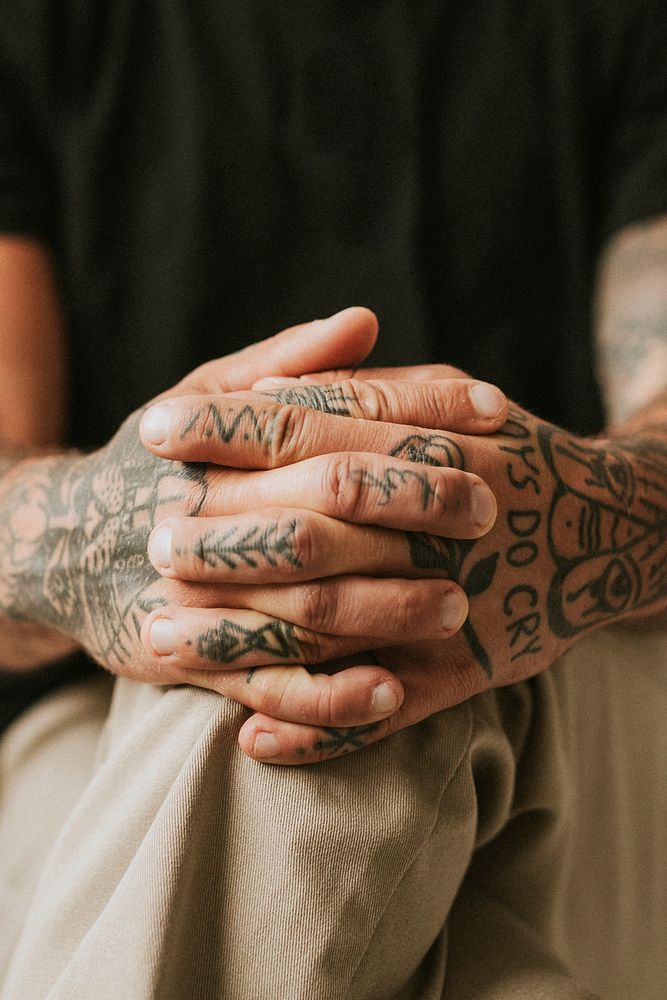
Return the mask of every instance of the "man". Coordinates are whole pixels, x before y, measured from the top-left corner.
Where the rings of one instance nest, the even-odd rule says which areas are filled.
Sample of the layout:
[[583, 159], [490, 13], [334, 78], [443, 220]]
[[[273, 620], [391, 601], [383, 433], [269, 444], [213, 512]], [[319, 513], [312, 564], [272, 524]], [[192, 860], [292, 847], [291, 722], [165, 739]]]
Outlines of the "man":
[[[173, 11], [143, 7], [141, 13], [129, 7], [113, 14], [114, 31], [96, 32], [102, 22], [76, 15], [67, 35], [69, 57], [73, 45], [79, 58], [68, 59], [57, 76], [55, 105], [45, 112], [43, 81], [33, 67], [28, 75], [17, 51], [10, 51], [12, 93], [20, 89], [18, 82], [30, 81], [18, 109], [33, 109], [33, 126], [27, 146], [15, 154], [24, 167], [12, 210], [22, 207], [24, 220], [4, 225], [47, 235], [52, 229], [66, 302], [69, 303], [68, 332], [74, 349], [74, 370], [91, 367], [91, 385], [100, 359], [111, 372], [133, 354], [136, 363], [125, 380], [127, 401], [143, 380], [149, 380], [158, 359], [165, 369], [178, 366], [184, 325], [189, 330], [211, 330], [210, 315], [229, 315], [230, 296], [237, 296], [248, 316], [242, 322], [257, 323], [251, 316], [259, 301], [279, 310], [282, 301], [298, 304], [307, 312], [311, 295], [323, 301], [344, 290], [353, 300], [359, 288], [379, 297], [394, 325], [389, 327], [389, 342], [404, 329], [425, 342], [410, 360], [424, 358], [429, 334], [447, 319], [463, 343], [469, 325], [480, 340], [475, 373], [498, 377], [517, 354], [510, 339], [516, 335], [521, 353], [507, 387], [516, 395], [519, 375], [524, 373], [519, 402], [530, 402], [528, 387], [532, 384], [544, 398], [552, 397], [550, 415], [564, 423], [572, 401], [591, 388], [585, 376], [581, 380], [576, 370], [590, 368], [590, 354], [568, 351], [568, 337], [577, 345], [588, 318], [593, 262], [605, 239], [621, 232], [610, 243], [605, 265], [600, 271], [601, 341], [613, 344], [629, 313], [638, 340], [637, 311], [656, 301], [648, 318], [661, 315], [664, 227], [657, 219], [641, 232], [630, 224], [665, 209], [658, 124], [665, 108], [656, 99], [660, 76], [641, 82], [647, 57], [654, 51], [655, 36], [644, 28], [645, 12], [603, 16], [599, 11], [573, 18], [572, 30], [563, 36], [549, 20], [552, 15], [532, 14], [520, 21], [521, 35], [515, 35], [514, 17], [490, 4], [484, 15], [459, 19], [449, 11], [447, 21], [429, 9], [413, 21], [395, 6], [338, 23], [338, 13], [305, 17], [294, 49], [277, 14], [270, 14], [260, 33], [236, 15], [227, 12], [205, 24], [225, 58], [216, 66], [229, 99], [210, 129], [202, 128], [210, 81], [196, 70], [206, 65], [203, 41], [208, 36], [195, 16], [187, 28], [197, 42], [193, 50], [168, 43], [183, 36], [184, 26], [175, 22]], [[394, 405], [379, 415], [408, 429], [401, 437], [395, 427], [366, 444], [370, 432], [365, 422], [335, 431], [366, 455], [397, 450], [392, 462], [348, 467], [350, 482], [358, 482], [377, 498], [372, 519], [387, 517], [383, 526], [419, 532], [428, 526], [419, 522], [420, 497], [443, 496], [444, 477], [437, 471], [437, 465], [459, 466], [460, 473], [470, 470], [493, 485], [501, 515], [497, 525], [483, 540], [472, 544], [425, 546], [420, 535], [411, 535], [412, 570], [449, 573], [455, 566], [459, 582], [466, 586], [472, 607], [465, 634], [443, 647], [432, 633], [423, 645], [413, 643], [403, 648], [395, 642], [389, 652], [374, 654], [380, 664], [387, 663], [403, 687], [375, 664], [366, 672], [347, 674], [350, 685], [361, 681], [348, 700], [330, 703], [341, 715], [334, 730], [324, 734], [294, 724], [306, 717], [306, 705], [296, 697], [291, 704], [283, 695], [294, 691], [294, 680], [268, 698], [266, 686], [280, 684], [278, 670], [254, 670], [262, 666], [263, 657], [250, 662], [235, 677], [233, 671], [216, 674], [215, 686], [227, 686], [227, 693], [269, 713], [246, 722], [239, 734], [244, 750], [273, 760], [311, 760], [361, 745], [460, 700], [472, 692], [519, 676], [527, 676], [550, 662], [585, 629], [629, 614], [643, 614], [664, 600], [660, 566], [662, 467], [661, 434], [653, 425], [663, 417], [660, 405], [633, 430], [640, 432], [629, 445], [585, 444], [577, 438], [560, 436], [519, 410], [513, 410], [503, 438], [488, 444], [456, 437], [457, 426], [403, 416], [407, 389], [397, 392]], [[415, 914], [414, 952], [405, 949], [393, 972], [383, 957], [388, 982], [377, 987], [388, 996], [390, 981], [406, 996], [438, 991], [444, 968], [444, 938], [439, 934], [474, 847], [494, 838], [494, 850], [503, 851], [502, 829], [516, 829], [510, 822], [511, 800], [518, 804], [527, 786], [510, 772], [520, 764], [527, 768], [533, 751], [529, 719], [538, 716], [541, 692], [551, 714], [559, 700], [538, 685], [535, 706], [527, 689], [490, 697], [471, 710], [464, 707], [441, 724], [449, 728], [451, 743], [445, 742], [439, 721], [427, 724], [436, 747], [435, 783], [419, 806], [420, 821], [432, 815], [427, 804], [439, 801], [438, 793], [444, 786], [461, 803], [461, 827], [450, 814], [441, 835], [449, 839], [447, 853], [453, 873], [446, 892], [441, 881], [438, 906], [427, 907], [429, 920]], [[224, 616], [225, 629], [216, 622], [195, 622], [193, 631], [165, 637], [165, 624], [176, 621], [171, 591], [139, 610], [147, 615], [144, 625], [143, 678], [210, 683], [202, 671], [201, 650], [214, 665], [235, 649], [229, 634], [246, 636], [249, 630], [255, 644], [273, 627], [269, 655], [275, 663], [276, 648], [284, 659], [312, 660], [312, 648], [289, 645], [293, 636], [263, 620]], [[266, 445], [266, 427], [256, 421], [267, 411], [273, 420], [276, 401], [248, 397], [223, 403], [188, 399], [174, 412], [180, 433], [164, 445], [143, 441], [161, 456], [187, 461], [211, 460], [250, 467], [313, 459], [312, 434], [282, 439], [296, 447], [283, 455], [279, 449], [255, 449], [250, 460], [235, 452], [230, 432], [238, 415], [245, 409], [243, 431]], [[590, 145], [580, 143], [586, 112], [594, 117], [581, 91], [564, 100], [550, 100], [534, 84], [534, 67], [529, 58], [549, 54], [538, 76], [542, 84], [582, 85], [573, 70], [595, 35], [593, 17], [600, 17], [604, 29], [596, 51], [597, 101], [610, 92], [624, 46], [632, 39], [638, 78], [631, 80], [618, 122], [590, 138]], [[58, 496], [72, 496], [72, 510], [59, 509], [58, 518], [76, 509], [98, 515], [103, 500], [106, 514], [117, 514], [115, 536], [86, 554], [91, 575], [108, 570], [112, 548], [127, 528], [112, 460], [101, 469], [86, 461], [88, 487], [70, 493], [71, 479], [59, 464]], [[62, 956], [84, 955], [77, 943], [88, 932], [90, 914], [80, 918], [52, 968], [44, 964], [40, 988], [70, 990], [77, 976], [90, 973], [90, 952], [77, 968], [77, 959]], [[91, 636], [91, 616], [82, 615], [88, 629], [88, 645], [102, 661], [112, 651], [116, 663], [136, 661], [130, 622], [117, 615]], [[228, 567], [218, 538], [272, 530], [272, 525], [257, 520], [207, 524], [214, 572], [207, 575], [217, 585]], [[524, 178], [510, 170], [514, 163], [529, 164], [532, 178], [548, 167], [549, 184], [537, 218], [516, 217], [514, 205], [523, 198]], [[60, 628], [81, 610], [45, 554], [48, 571], [37, 578], [51, 580], [49, 608], [63, 608], [59, 619], [22, 615]], [[80, 434], [92, 434], [91, 416], [94, 413], [101, 426], [113, 410], [113, 394], [105, 399], [87, 397], [87, 388], [75, 382], [75, 424]], [[398, 700], [405, 694], [403, 712], [380, 726], [359, 695], [385, 684]], [[42, 187], [29, 181], [45, 162], [59, 164], [55, 219], [39, 212]], [[93, 320], [104, 323], [105, 311], [99, 303], [113, 303], [114, 323], [126, 313], [112, 348], [98, 358], [100, 344], [88, 338]], [[481, 189], [475, 186], [475, 171], [484, 165], [488, 144], [498, 132], [513, 149], [497, 157], [496, 171], [485, 173], [484, 193], [478, 204], [470, 198]], [[554, 971], [539, 942], [529, 942], [520, 926], [518, 954], [524, 969], [543, 966], [554, 983]], [[495, 733], [493, 751], [487, 751], [506, 777], [498, 777], [492, 795], [484, 794], [478, 740], [488, 739]], [[294, 490], [294, 480], [283, 480], [282, 506], [330, 516], [316, 507], [323, 501], [308, 489], [306, 498]], [[220, 512], [207, 508], [209, 484], [191, 470], [189, 512], [205, 516]], [[261, 510], [266, 504], [267, 489], [281, 489], [275, 474], [270, 487], [251, 489], [226, 516]], [[647, 343], [661, 364], [649, 363], [653, 382], [646, 398], [662, 388], [660, 319], [648, 330]], [[595, 151], [608, 141], [604, 198], [581, 178], [591, 180]], [[199, 174], [201, 140], [206, 135], [209, 155], [222, 171], [222, 201], [213, 196], [214, 169]], [[252, 114], [245, 119], [242, 106], [230, 121], [234, 103], [229, 97], [243, 80], [243, 102], [255, 94], [271, 95], [267, 104], [256, 102]], [[134, 694], [135, 708], [123, 701], [125, 689], [119, 685], [114, 719], [125, 710], [127, 720], [154, 696], [154, 688]], [[167, 568], [156, 532], [151, 557], [166, 575], [187, 578], [191, 569], [170, 559]], [[195, 535], [180, 536], [187, 528], [176, 520], [176, 549], [168, 553], [171, 557], [186, 550], [185, 544], [205, 555], [207, 548]], [[268, 367], [256, 374], [297, 374], [310, 368], [346, 364], [358, 357], [290, 367]], [[43, 915], [41, 928], [28, 922], [27, 942], [53, 939], [52, 914]], [[106, 590], [88, 589], [89, 609], [108, 606], [100, 603], [100, 593], [118, 596], [113, 574], [128, 572], [126, 566], [107, 576]], [[223, 268], [224, 280], [218, 288], [193, 270], [193, 261]], [[159, 100], [162, 113], [156, 120], [147, 115], [153, 88], [174, 80], [173, 88]], [[255, 585], [253, 601], [276, 600], [261, 591], [276, 578], [270, 572], [265, 580], [250, 573], [243, 583]], [[561, 111], [567, 119], [534, 134], [532, 116]], [[594, 430], [595, 411], [582, 397], [580, 415], [569, 426]], [[17, 559], [54, 551], [23, 535]], [[283, 606], [251, 604], [252, 613], [290, 622]], [[55, 130], [53, 152], [47, 157], [44, 145], [49, 146], [35, 121], [60, 122]], [[530, 327], [552, 322], [559, 335], [553, 339], [526, 337]], [[489, 518], [474, 528], [468, 525], [442, 529], [466, 539], [489, 527]], [[397, 828], [403, 835], [407, 786], [401, 796], [390, 780], [397, 806]], [[107, 917], [123, 897], [106, 885], [101, 890]], [[26, 16], [29, 42], [40, 38], [40, 19], [33, 12]], [[135, 447], [130, 427], [103, 452], [103, 459], [124, 441], [126, 449]], [[431, 627], [435, 627], [435, 580], [419, 609], [429, 607]], [[479, 805], [488, 811], [475, 829], [470, 789], [475, 788]], [[99, 776], [79, 817], [95, 815], [90, 796], [99, 793], [105, 779]], [[109, 775], [125, 773], [121, 752], [107, 771], [107, 793], [114, 783]], [[24, 248], [35, 268], [48, 276], [42, 252]], [[9, 989], [19, 989], [26, 959], [18, 957]], [[162, 647], [150, 646], [150, 623], [160, 622]], [[355, 561], [333, 565], [334, 575], [360, 572]], [[144, 58], [118, 59], [131, 44], [144, 47]], [[142, 198], [134, 186], [139, 163], [148, 178]], [[259, 736], [275, 736], [269, 755], [257, 752]], [[234, 988], [244, 996], [241, 972], [238, 972], [238, 947], [228, 964], [240, 978]], [[551, 385], [539, 374], [544, 367], [563, 366]], [[98, 196], [99, 157], [105, 156], [104, 198]], [[24, 523], [39, 525], [40, 502], [29, 508]], [[443, 79], [443, 66], [452, 67], [464, 90]], [[106, 59], [91, 58], [103, 36], [110, 48]], [[497, 105], [501, 79], [509, 84], [510, 101]], [[161, 38], [161, 60], [155, 63], [149, 39]], [[242, 482], [225, 473], [228, 489], [244, 492]], [[420, 430], [453, 431], [425, 442]], [[287, 961], [283, 992], [296, 989]], [[427, 120], [430, 128], [415, 142], [415, 123]], [[347, 405], [356, 386], [344, 386], [337, 395]], [[271, 389], [284, 404], [295, 387]], [[395, 742], [387, 752], [402, 756], [409, 743]], [[333, 681], [308, 681], [299, 673], [300, 684], [334, 687]], [[188, 648], [198, 651], [197, 674], [188, 662]], [[147, 460], [128, 454], [129, 467], [137, 470]], [[354, 643], [335, 650], [325, 644], [323, 655], [354, 650]], [[270, 209], [256, 191], [275, 191]], [[548, 923], [550, 909], [545, 903], [535, 923]], [[457, 953], [454, 948], [448, 965], [456, 983]], [[546, 872], [545, 854], [524, 851], [524, 867], [531, 856], [540, 858]], [[415, 457], [421, 459], [419, 478], [408, 474]], [[403, 50], [395, 46], [403, 28], [410, 43]], [[276, 809], [293, 777], [282, 779]], [[439, 941], [426, 962], [424, 942]], [[481, 72], [480, 67], [494, 51], [496, 64]], [[614, 278], [619, 269], [627, 277], [627, 291]], [[215, 990], [208, 965], [203, 989]], [[248, 816], [240, 828], [246, 832], [258, 827]], [[360, 172], [352, 183], [341, 163]], [[169, 995], [161, 978], [168, 963], [161, 962], [160, 995]], [[528, 906], [521, 915], [529, 926], [535, 915]], [[175, 485], [167, 480], [164, 513]], [[132, 853], [130, 831], [124, 830], [125, 851]], [[358, 974], [372, 978], [360, 955]], [[370, 591], [365, 594], [369, 615], [376, 602]], [[438, 356], [466, 363], [456, 351]], [[198, 583], [210, 561], [200, 559]], [[300, 103], [304, 94], [320, 103], [314, 106]], [[306, 430], [325, 427], [302, 418]], [[83, 521], [95, 539], [99, 525]], [[489, 977], [503, 979], [490, 960]], [[114, 137], [119, 121], [124, 121], [120, 143]], [[330, 81], [339, 80], [343, 90], [328, 90]], [[172, 59], [169, 74], [163, 67], [166, 52]], [[618, 359], [610, 354], [612, 373], [619, 370]], [[469, 127], [470, 118], [483, 114], [474, 130]], [[152, 394], [149, 390], [133, 400], [135, 406]], [[109, 75], [112, 66], [123, 67], [119, 77]], [[276, 51], [285, 54], [282, 76]], [[445, 41], [451, 58], [443, 59], [441, 46]], [[47, 310], [57, 341], [58, 325], [53, 323], [53, 312]], [[400, 502], [391, 509], [391, 496], [398, 491]], [[95, 150], [71, 163], [72, 154]], [[355, 996], [372, 986], [354, 985]], [[459, 902], [459, 913], [466, 908], [466, 891]], [[292, 199], [298, 190], [297, 224]], [[656, 292], [648, 297], [643, 290], [647, 282]], [[198, 435], [202, 428], [213, 431], [209, 439]], [[99, 843], [95, 852], [95, 866], [100, 869]], [[552, 941], [544, 926], [538, 927], [544, 939]], [[219, 256], [212, 249], [220, 244], [227, 249]], [[177, 639], [173, 654], [165, 639]], [[32, 489], [45, 491], [43, 477]], [[340, 948], [340, 926], [332, 937]], [[498, 255], [494, 244], [499, 238], [504, 249]], [[148, 520], [136, 539], [147, 536]], [[77, 96], [75, 114], [67, 101]], [[220, 214], [210, 213], [210, 204], [218, 204]], [[321, 995], [335, 995], [320, 983]], [[416, 80], [413, 75], [415, 64], [423, 68]], [[174, 693], [159, 701], [161, 711]], [[110, 109], [104, 97], [112, 94], [114, 103]], [[641, 371], [638, 379], [645, 392], [646, 381]], [[410, 45], [420, 44], [419, 60]], [[405, 899], [415, 900], [414, 884]], [[190, 297], [201, 281], [204, 291]], [[131, 617], [137, 609], [123, 602]], [[551, 726], [553, 748], [558, 727]], [[184, 261], [190, 261], [187, 276], [182, 271]], [[130, 289], [117, 299], [115, 289]], [[71, 843], [76, 843], [75, 831], [69, 827]], [[251, 388], [235, 381], [230, 388]], [[613, 554], [624, 545], [622, 560]], [[145, 572], [145, 562], [138, 564], [139, 576]], [[377, 53], [389, 58], [389, 70]], [[132, 93], [132, 111], [124, 104]], [[372, 901], [381, 913], [381, 897]], [[63, 895], [53, 894], [62, 909]], [[386, 926], [381, 940], [391, 940]], [[531, 99], [523, 106], [518, 93]], [[528, 264], [534, 284], [525, 277]], [[531, 310], [540, 307], [537, 323]], [[86, 939], [95, 950], [94, 934]], [[261, 283], [262, 295], [255, 292], [257, 281]], [[142, 484], [133, 483], [134, 497]], [[385, 360], [399, 359], [389, 351]], [[362, 840], [368, 851], [367, 829]], [[360, 190], [368, 202], [358, 202]], [[405, 857], [427, 856], [419, 851]], [[479, 55], [470, 62], [470, 49]], [[271, 60], [265, 61], [265, 52], [271, 51]], [[294, 930], [295, 919], [285, 921]]]

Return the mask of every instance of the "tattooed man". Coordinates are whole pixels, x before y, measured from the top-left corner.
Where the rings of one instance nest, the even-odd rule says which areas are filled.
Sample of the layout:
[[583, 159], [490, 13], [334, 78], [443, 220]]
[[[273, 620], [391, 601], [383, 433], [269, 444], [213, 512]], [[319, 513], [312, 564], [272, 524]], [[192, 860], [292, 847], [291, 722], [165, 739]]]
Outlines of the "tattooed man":
[[[3, 997], [154, 997], [483, 998], [629, 996], [651, 1000], [665, 981], [664, 733], [667, 488], [667, 151], [664, 5], [655, 2], [516, 5], [487, 0], [476, 7], [415, 3], [286, 5], [22, 0], [0, 15], [0, 436], [0, 685], [7, 717], [48, 693], [10, 727], [0, 749], [3, 924]], [[260, 333], [324, 310], [335, 314], [249, 347]]]

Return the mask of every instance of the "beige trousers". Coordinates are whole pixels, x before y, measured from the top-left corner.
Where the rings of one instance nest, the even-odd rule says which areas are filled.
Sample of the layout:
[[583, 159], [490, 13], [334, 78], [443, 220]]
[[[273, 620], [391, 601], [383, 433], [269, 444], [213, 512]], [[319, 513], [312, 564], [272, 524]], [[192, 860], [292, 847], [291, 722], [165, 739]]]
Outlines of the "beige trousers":
[[0, 748], [0, 995], [3, 1000], [413, 1000], [582, 1000], [596, 994], [611, 1000], [663, 1000], [667, 986], [667, 634], [616, 629], [590, 636], [541, 678], [475, 699], [353, 755], [313, 767], [283, 768], [258, 764], [242, 756], [234, 740], [246, 711], [218, 696], [188, 688], [162, 689], [97, 678], [46, 698], [10, 728]]

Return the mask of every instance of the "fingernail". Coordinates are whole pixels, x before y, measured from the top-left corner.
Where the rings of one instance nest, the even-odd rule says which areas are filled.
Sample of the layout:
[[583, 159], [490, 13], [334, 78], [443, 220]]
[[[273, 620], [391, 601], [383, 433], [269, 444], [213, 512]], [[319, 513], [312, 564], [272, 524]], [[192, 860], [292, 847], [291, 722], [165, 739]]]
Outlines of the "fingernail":
[[140, 427], [142, 436], [146, 441], [152, 444], [158, 445], [164, 442], [170, 431], [172, 424], [172, 415], [171, 408], [165, 404], [157, 404], [149, 409], [143, 416]]
[[495, 518], [496, 508], [495, 499], [492, 493], [486, 485], [480, 483], [473, 485], [471, 493], [471, 513], [474, 523], [480, 527], [486, 527]]
[[442, 605], [440, 622], [442, 627], [448, 631], [457, 630], [462, 624], [467, 614], [467, 605], [465, 600], [460, 593], [454, 591], [445, 595]]
[[155, 566], [164, 569], [168, 569], [171, 565], [173, 533], [171, 528], [165, 525], [157, 528], [151, 534], [148, 545], [148, 551], [149, 557]]
[[171, 655], [174, 653], [176, 644], [176, 629], [173, 621], [163, 618], [158, 618], [152, 624], [150, 628], [149, 636], [151, 644], [155, 652], [160, 655]]
[[490, 419], [496, 417], [501, 413], [505, 400], [503, 393], [496, 386], [486, 383], [477, 383], [470, 388], [469, 392], [470, 398], [477, 413], [481, 418]]
[[385, 714], [394, 711], [398, 706], [399, 700], [394, 690], [387, 682], [377, 685], [372, 696], [371, 706], [373, 711], [380, 714]]
[[256, 757], [267, 759], [278, 756], [280, 750], [280, 746], [278, 741], [274, 734], [266, 731], [258, 730], [255, 737], [253, 752]]

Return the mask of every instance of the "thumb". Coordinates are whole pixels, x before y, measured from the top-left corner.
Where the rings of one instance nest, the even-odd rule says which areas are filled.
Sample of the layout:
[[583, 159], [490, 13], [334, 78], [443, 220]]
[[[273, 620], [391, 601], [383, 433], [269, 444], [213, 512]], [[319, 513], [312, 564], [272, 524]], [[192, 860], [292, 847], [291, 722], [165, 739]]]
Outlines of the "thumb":
[[269, 376], [295, 376], [328, 368], [357, 365], [368, 355], [376, 341], [378, 329], [377, 319], [371, 311], [362, 307], [351, 307], [323, 320], [317, 320], [289, 328], [274, 336], [222, 358], [208, 362], [196, 369], [175, 387], [176, 391], [211, 393], [248, 389], [259, 379]]

